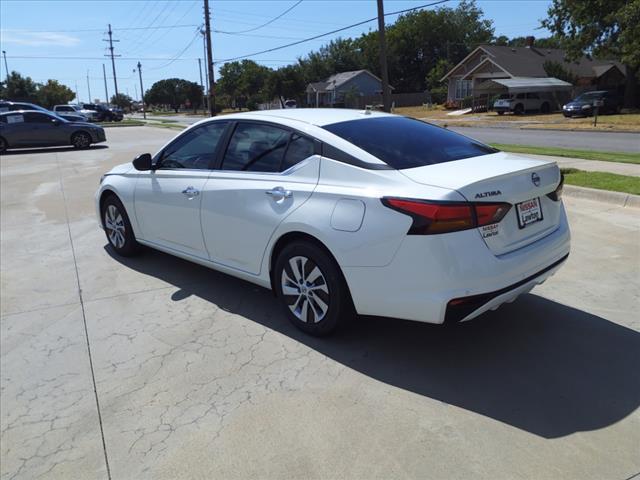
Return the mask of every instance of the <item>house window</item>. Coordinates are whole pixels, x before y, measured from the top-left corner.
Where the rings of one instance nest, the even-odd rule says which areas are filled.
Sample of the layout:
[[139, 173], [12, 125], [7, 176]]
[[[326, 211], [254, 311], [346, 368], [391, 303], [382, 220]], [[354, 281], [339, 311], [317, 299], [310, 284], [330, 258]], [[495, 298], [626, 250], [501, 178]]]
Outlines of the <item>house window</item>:
[[471, 96], [472, 92], [472, 80], [467, 80], [457, 79], [455, 85], [455, 99], [462, 99], [466, 97]]

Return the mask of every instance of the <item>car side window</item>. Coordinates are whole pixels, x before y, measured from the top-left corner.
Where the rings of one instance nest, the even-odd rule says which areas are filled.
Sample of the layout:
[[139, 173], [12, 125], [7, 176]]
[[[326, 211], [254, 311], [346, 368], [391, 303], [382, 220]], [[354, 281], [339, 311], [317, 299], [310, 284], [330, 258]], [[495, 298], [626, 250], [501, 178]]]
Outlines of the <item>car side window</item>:
[[313, 140], [309, 138], [296, 133], [293, 133], [290, 140], [281, 166], [280, 171], [284, 171], [311, 156], [315, 154], [315, 146]]
[[539, 97], [537, 93], [528, 93], [527, 96], [527, 98], [534, 99], [539, 99]]
[[290, 135], [288, 130], [268, 125], [245, 123], [239, 123], [232, 136], [224, 156], [222, 170], [268, 172], [279, 172]]
[[24, 121], [27, 123], [50, 124], [52, 119], [52, 118], [47, 115], [40, 113], [29, 112], [24, 114]]
[[516, 95], [516, 99], [523, 99], [525, 98], [525, 94], [524, 93], [520, 93]]
[[208, 169], [215, 159], [218, 145], [227, 125], [227, 122], [213, 122], [192, 130], [179, 137], [165, 149], [161, 156], [157, 169], [193, 169], [204, 170]]

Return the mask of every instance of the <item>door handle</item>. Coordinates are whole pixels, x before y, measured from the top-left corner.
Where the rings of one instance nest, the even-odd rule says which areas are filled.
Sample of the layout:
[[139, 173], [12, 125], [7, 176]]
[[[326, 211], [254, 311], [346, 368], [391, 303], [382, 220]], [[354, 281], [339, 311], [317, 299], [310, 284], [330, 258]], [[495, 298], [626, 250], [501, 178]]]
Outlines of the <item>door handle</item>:
[[190, 199], [194, 198], [194, 197], [199, 195], [200, 192], [192, 186], [190, 186], [181, 192]]
[[278, 201], [283, 199], [290, 198], [294, 195], [293, 194], [290, 190], [286, 190], [282, 187], [278, 186], [279, 187], [274, 187], [273, 189], [265, 191], [265, 194], [269, 195], [273, 197], [275, 201]]

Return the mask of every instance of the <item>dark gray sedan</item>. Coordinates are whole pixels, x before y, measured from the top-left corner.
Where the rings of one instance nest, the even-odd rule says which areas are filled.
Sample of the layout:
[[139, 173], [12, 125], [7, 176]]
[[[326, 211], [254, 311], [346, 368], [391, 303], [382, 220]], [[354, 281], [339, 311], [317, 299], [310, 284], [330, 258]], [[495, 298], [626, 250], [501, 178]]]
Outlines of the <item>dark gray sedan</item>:
[[99, 126], [83, 122], [70, 122], [54, 114], [41, 111], [20, 110], [0, 114], [0, 152], [13, 148], [39, 147], [71, 145], [76, 148], [87, 148], [92, 144], [106, 141], [104, 129]]

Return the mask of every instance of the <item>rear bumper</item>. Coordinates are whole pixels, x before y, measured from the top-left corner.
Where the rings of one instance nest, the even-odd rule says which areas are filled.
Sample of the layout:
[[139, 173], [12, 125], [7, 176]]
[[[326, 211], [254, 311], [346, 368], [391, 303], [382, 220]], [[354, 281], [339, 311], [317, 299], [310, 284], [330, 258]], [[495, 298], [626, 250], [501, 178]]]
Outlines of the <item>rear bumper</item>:
[[454, 323], [461, 322], [472, 319], [488, 310], [494, 309], [504, 303], [511, 302], [520, 295], [528, 292], [537, 285], [542, 283], [548, 278], [553, 275], [568, 258], [569, 254], [546, 267], [539, 272], [521, 281], [497, 291], [465, 297], [449, 300], [445, 315], [444, 323]]
[[406, 236], [391, 263], [383, 267], [342, 267], [356, 309], [360, 314], [382, 316], [439, 324], [444, 322], [449, 309], [449, 318], [455, 318], [448, 307], [450, 300], [477, 296], [475, 304], [469, 303], [465, 315], [455, 314], [458, 320], [467, 320], [529, 291], [536, 285], [544, 281], [556, 272], [570, 252], [570, 234], [566, 215], [563, 208], [558, 228], [554, 232], [526, 246], [497, 257], [487, 248], [476, 229], [442, 235], [424, 236]]

